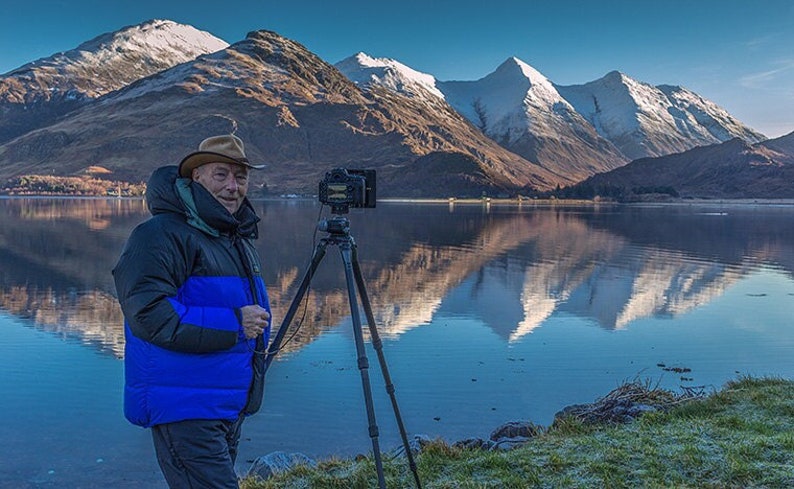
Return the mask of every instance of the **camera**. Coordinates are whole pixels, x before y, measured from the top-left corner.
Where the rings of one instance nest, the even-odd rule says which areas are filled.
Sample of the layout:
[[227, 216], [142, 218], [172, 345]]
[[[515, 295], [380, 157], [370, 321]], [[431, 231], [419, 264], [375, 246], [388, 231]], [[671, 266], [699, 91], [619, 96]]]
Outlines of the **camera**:
[[355, 169], [336, 168], [326, 173], [325, 178], [319, 182], [319, 192], [318, 196], [320, 203], [331, 206], [331, 212], [337, 214], [347, 213], [350, 207], [359, 208], [376, 208], [376, 191], [375, 170], [371, 169]]

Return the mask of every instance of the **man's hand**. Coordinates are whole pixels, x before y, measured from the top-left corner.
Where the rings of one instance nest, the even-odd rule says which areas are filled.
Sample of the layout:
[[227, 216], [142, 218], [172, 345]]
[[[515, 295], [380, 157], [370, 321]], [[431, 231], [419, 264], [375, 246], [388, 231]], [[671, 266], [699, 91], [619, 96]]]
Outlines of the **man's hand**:
[[265, 309], [258, 305], [251, 305], [240, 308], [243, 330], [247, 339], [252, 339], [260, 335], [268, 325], [270, 320], [270, 315]]

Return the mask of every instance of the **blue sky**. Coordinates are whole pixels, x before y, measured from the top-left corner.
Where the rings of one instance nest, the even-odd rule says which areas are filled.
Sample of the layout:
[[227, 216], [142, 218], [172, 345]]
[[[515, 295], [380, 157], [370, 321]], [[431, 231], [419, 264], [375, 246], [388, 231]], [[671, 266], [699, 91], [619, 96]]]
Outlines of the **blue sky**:
[[389, 57], [443, 80], [474, 80], [484, 77], [512, 55], [529, 64], [559, 85], [587, 83], [615, 69], [646, 83], [682, 85], [719, 104], [748, 125], [772, 138], [794, 131], [794, 0], [478, 0], [369, 0], [241, 0], [234, 2], [170, 0], [134, 0], [126, 3], [109, 0], [38, 0], [16, 3], [0, 17], [0, 74], [33, 60], [67, 50], [98, 35], [155, 18], [172, 20], [206, 30], [232, 44], [245, 38], [248, 31], [268, 29], [295, 40], [332, 64], [361, 50], [374, 57]]

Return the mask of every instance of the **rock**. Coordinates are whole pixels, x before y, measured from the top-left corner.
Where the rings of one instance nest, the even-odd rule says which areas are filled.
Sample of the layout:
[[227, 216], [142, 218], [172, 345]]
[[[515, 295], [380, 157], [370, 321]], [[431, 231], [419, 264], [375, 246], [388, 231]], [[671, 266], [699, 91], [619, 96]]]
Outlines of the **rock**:
[[644, 404], [637, 404], [628, 409], [627, 414], [629, 416], [633, 419], [637, 418], [644, 414], [659, 411], [659, 408], [655, 406]]
[[476, 449], [489, 450], [493, 448], [494, 444], [491, 440], [484, 440], [480, 438], [468, 438], [454, 443], [453, 447], [465, 449]]
[[[432, 442], [432, 440], [428, 435], [418, 434], [408, 440], [408, 444], [410, 448], [412, 455], [415, 455], [419, 453], [423, 447]], [[393, 457], [405, 457], [405, 446], [401, 443], [400, 445], [390, 451], [389, 454]]]
[[569, 406], [555, 414], [554, 420], [555, 424], [560, 419], [566, 417], [573, 417], [587, 424], [611, 423], [616, 424], [631, 422], [646, 413], [660, 411], [659, 407], [647, 404], [635, 402], [628, 400], [621, 400], [616, 402], [603, 402], [588, 404], [578, 404]]
[[592, 410], [593, 406], [592, 404], [574, 404], [565, 407], [554, 415], [554, 420], [567, 417], [580, 417], [580, 415], [590, 410]]
[[490, 436], [490, 440], [495, 442], [501, 439], [508, 438], [514, 438], [518, 437], [529, 438], [536, 436], [542, 432], [542, 427], [529, 421], [511, 421], [500, 426], [493, 431]]
[[254, 476], [264, 480], [269, 478], [275, 475], [286, 471], [298, 465], [307, 465], [311, 467], [316, 467], [316, 461], [301, 453], [289, 453], [278, 451], [257, 458], [253, 463], [246, 474], [246, 478]]
[[518, 437], [505, 438], [501, 438], [493, 442], [491, 448], [488, 450], [499, 450], [508, 451], [519, 447], [525, 444], [530, 441], [529, 437], [518, 436]]
[[529, 421], [513, 421], [504, 424], [498, 427], [490, 434], [490, 438], [488, 450], [511, 450], [526, 443], [532, 438], [544, 431], [542, 427]]

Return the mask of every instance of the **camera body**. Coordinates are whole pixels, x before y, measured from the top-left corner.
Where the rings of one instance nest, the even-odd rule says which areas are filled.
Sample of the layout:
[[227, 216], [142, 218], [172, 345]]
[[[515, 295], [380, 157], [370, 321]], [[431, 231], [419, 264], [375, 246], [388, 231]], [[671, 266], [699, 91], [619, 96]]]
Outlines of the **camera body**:
[[331, 212], [337, 214], [347, 213], [350, 207], [359, 208], [376, 208], [376, 172], [372, 169], [354, 169], [336, 168], [326, 173], [325, 178], [319, 182], [319, 191], [318, 196], [320, 203], [331, 206]]

